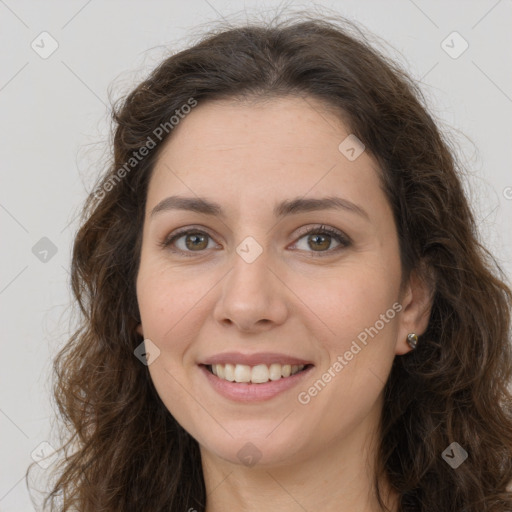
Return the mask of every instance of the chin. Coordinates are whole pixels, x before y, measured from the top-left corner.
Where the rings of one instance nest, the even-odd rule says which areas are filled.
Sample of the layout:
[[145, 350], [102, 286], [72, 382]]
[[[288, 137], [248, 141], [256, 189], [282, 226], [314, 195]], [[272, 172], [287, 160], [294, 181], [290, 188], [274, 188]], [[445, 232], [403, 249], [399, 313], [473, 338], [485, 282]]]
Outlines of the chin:
[[268, 467], [284, 465], [288, 465], [298, 461], [298, 454], [301, 452], [303, 441], [299, 447], [296, 442], [298, 436], [287, 433], [282, 439], [278, 436], [272, 439], [274, 433], [269, 437], [258, 435], [249, 435], [242, 434], [231, 437], [227, 435], [222, 439], [209, 439], [204, 443], [200, 442], [201, 451], [204, 457], [206, 452], [211, 456], [216, 457], [232, 464], [250, 467], [256, 466], [261, 467]]

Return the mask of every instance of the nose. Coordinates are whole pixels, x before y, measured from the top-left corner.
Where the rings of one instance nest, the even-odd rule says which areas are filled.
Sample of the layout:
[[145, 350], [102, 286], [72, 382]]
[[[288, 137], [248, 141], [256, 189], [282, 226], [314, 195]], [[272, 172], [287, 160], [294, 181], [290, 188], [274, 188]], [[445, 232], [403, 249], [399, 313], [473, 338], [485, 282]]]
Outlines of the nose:
[[244, 332], [262, 332], [284, 323], [288, 314], [287, 288], [277, 272], [269, 267], [266, 258], [262, 255], [250, 264], [235, 254], [233, 268], [223, 280], [221, 292], [214, 309], [214, 319], [225, 327], [234, 326]]

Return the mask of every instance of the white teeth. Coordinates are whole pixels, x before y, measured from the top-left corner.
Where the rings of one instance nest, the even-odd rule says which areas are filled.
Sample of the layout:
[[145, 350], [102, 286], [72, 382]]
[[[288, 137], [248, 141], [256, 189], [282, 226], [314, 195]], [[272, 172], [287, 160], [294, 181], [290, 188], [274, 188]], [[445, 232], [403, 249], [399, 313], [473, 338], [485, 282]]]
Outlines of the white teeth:
[[245, 383], [252, 383], [256, 384], [279, 380], [281, 378], [285, 378], [295, 374], [304, 369], [305, 365], [290, 365], [288, 364], [282, 365], [278, 363], [274, 363], [269, 366], [262, 364], [257, 365], [252, 367], [248, 365], [216, 364], [211, 366], [211, 372], [219, 378], [232, 382]]
[[275, 364], [275, 363], [270, 365], [269, 370], [269, 377], [271, 381], [279, 380], [281, 377], [281, 365], [279, 364]]
[[234, 371], [235, 381], [240, 383], [243, 382], [250, 382], [251, 380], [251, 370], [250, 366], [246, 365], [239, 365], [237, 364]]
[[263, 364], [255, 366], [252, 368], [251, 377], [251, 382], [254, 383], [264, 383], [268, 381], [269, 379], [269, 370], [267, 366]]
[[291, 365], [282, 365], [282, 367], [281, 371], [282, 377], [289, 377], [291, 374]]
[[[228, 364], [224, 365], [224, 379], [229, 381], [231, 382], [235, 381], [235, 366], [231, 364]], [[217, 365], [217, 369], [219, 366], [223, 366], [221, 365]]]

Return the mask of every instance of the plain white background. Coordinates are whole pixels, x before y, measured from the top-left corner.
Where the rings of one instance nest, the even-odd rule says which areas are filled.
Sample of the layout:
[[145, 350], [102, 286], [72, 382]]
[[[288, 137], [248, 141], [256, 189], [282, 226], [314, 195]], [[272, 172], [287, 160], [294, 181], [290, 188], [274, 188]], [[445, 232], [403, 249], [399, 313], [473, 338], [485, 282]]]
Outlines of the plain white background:
[[[69, 281], [70, 253], [77, 212], [108, 156], [109, 89], [115, 99], [127, 91], [168, 52], [179, 50], [216, 19], [243, 20], [255, 10], [266, 11], [282, 4], [275, 2], [208, 0], [135, 1], [107, 0], [28, 1], [0, 0], [0, 116], [1, 120], [0, 147], [0, 218], [3, 250], [0, 278], [0, 302], [2, 342], [0, 408], [1, 449], [0, 512], [33, 511], [23, 477], [32, 455], [49, 451], [48, 443], [55, 444], [50, 397], [51, 359], [69, 335], [70, 302]], [[511, 156], [512, 69], [508, 53], [512, 45], [512, 4], [509, 0], [449, 1], [393, 0], [316, 2], [333, 9], [390, 43], [388, 50], [421, 85], [432, 112], [460, 149], [460, 157], [468, 172], [467, 188], [478, 220], [481, 235], [508, 276], [512, 276], [512, 189]], [[311, 3], [289, 1], [291, 8], [311, 8]], [[38, 466], [38, 477], [44, 478], [46, 469]]]

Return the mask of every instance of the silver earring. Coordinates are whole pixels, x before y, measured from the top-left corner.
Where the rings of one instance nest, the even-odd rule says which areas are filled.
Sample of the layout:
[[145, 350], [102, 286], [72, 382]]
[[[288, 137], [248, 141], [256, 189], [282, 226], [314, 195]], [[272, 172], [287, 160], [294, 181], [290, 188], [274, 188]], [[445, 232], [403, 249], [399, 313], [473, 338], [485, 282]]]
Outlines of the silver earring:
[[417, 346], [418, 340], [418, 336], [414, 333], [409, 333], [407, 336], [407, 342], [412, 349], [415, 349]]

